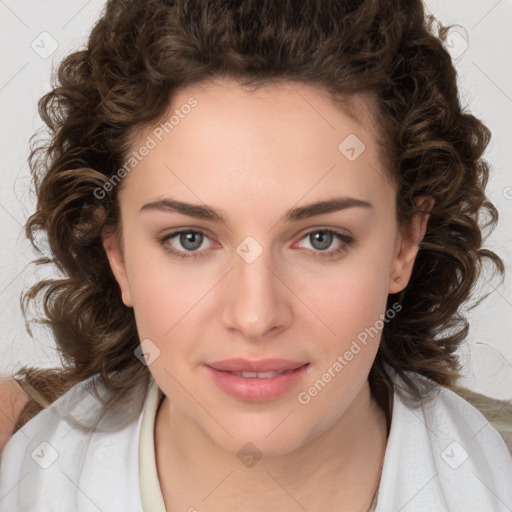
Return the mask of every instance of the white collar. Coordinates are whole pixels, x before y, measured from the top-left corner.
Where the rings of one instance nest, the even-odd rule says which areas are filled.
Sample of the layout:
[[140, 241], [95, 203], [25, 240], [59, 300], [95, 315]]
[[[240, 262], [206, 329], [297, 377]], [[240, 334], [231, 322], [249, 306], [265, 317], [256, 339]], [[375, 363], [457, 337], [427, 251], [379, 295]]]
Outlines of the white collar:
[[[434, 384], [433, 397], [414, 408], [404, 402], [397, 392], [397, 387], [405, 388], [403, 381], [391, 370], [395, 389], [391, 428], [388, 440], [379, 490], [376, 512], [398, 511], [403, 512], [430, 512], [434, 511], [465, 512], [510, 512], [512, 508], [512, 459], [503, 439], [478, 410], [451, 390]], [[433, 383], [424, 377], [408, 372], [408, 376], [420, 383]]]

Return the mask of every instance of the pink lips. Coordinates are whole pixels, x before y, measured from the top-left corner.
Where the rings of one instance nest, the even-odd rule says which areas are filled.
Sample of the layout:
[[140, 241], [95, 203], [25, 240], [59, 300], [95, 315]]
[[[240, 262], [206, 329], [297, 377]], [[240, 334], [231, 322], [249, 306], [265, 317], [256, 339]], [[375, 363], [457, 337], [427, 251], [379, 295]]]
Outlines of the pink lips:
[[[241, 358], [235, 358], [206, 364], [205, 367], [215, 384], [226, 393], [241, 400], [250, 401], [266, 401], [275, 399], [289, 391], [303, 378], [309, 366], [308, 362], [293, 361], [281, 359], [269, 359], [254, 361]], [[268, 372], [285, 372], [273, 375]], [[248, 376], [240, 375], [240, 372], [248, 373]], [[255, 374], [267, 374], [260, 377]]]

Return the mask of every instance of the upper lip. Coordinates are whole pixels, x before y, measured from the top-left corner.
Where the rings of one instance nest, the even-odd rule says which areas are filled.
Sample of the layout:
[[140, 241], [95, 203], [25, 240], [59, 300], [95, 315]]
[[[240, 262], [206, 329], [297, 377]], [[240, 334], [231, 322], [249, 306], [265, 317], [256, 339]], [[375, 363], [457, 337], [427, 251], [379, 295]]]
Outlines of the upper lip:
[[261, 372], [280, 371], [293, 370], [303, 366], [308, 363], [306, 362], [294, 361], [276, 358], [262, 359], [253, 361], [242, 358], [234, 358], [207, 363], [207, 366], [219, 371], [226, 371]]

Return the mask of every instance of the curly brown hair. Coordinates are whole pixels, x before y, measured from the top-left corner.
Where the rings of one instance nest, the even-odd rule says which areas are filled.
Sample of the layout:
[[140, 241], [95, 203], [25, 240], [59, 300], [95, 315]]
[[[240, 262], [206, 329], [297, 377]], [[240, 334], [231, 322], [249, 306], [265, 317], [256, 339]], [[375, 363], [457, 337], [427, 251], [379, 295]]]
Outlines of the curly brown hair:
[[403, 291], [388, 296], [388, 307], [399, 301], [403, 310], [384, 326], [379, 349], [369, 376], [372, 393], [387, 414], [393, 384], [384, 366], [389, 365], [404, 379], [417, 398], [424, 396], [406, 372], [416, 372], [443, 386], [453, 387], [461, 371], [457, 350], [468, 334], [468, 323], [461, 308], [472, 296], [485, 259], [501, 274], [505, 271], [500, 257], [482, 247], [485, 230], [494, 228], [499, 214], [484, 194], [490, 167], [482, 157], [491, 136], [488, 127], [460, 106], [454, 65], [443, 45], [448, 29], [426, 14], [421, 0], [243, 0], [110, 0], [91, 32], [86, 49], [69, 54], [60, 65], [53, 89], [39, 100], [39, 112], [51, 135], [45, 142], [33, 141], [29, 160], [38, 198], [36, 211], [26, 222], [26, 234], [35, 247], [38, 233], [46, 234], [51, 253], [35, 262], [55, 265], [63, 277], [39, 281], [21, 297], [24, 316], [30, 303], [43, 292], [44, 322], [52, 329], [64, 367], [52, 371], [23, 368], [18, 375], [27, 390], [36, 389], [40, 397], [27, 406], [21, 424], [76, 382], [98, 373], [116, 401], [134, 384], [147, 382], [150, 372], [133, 354], [139, 343], [133, 310], [124, 305], [102, 244], [102, 232], [120, 235], [118, 195], [122, 185], [111, 187], [101, 200], [94, 192], [114, 177], [131, 151], [134, 132], [142, 127], [155, 125], [164, 116], [178, 89], [220, 77], [233, 78], [241, 84], [255, 87], [288, 80], [319, 86], [340, 102], [356, 93], [371, 93], [377, 97], [375, 114], [389, 161], [389, 174], [397, 186], [396, 209], [401, 224], [420, 211], [414, 200], [423, 195], [434, 199], [427, 230], [418, 254], [410, 281]]

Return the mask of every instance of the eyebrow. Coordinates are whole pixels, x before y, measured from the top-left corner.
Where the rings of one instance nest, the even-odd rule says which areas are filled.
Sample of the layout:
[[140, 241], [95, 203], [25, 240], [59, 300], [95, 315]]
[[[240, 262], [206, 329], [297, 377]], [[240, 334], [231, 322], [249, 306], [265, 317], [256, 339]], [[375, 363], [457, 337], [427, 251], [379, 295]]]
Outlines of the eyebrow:
[[[356, 207], [367, 208], [372, 209], [373, 205], [366, 201], [350, 197], [338, 197], [327, 200], [319, 201], [303, 206], [293, 208], [287, 211], [281, 220], [287, 222], [294, 222], [319, 215], [332, 213]], [[226, 223], [226, 219], [222, 213], [207, 205], [192, 204], [169, 198], [165, 198], [160, 200], [148, 203], [141, 207], [140, 212], [147, 211], [158, 211], [173, 212], [204, 220], [209, 220], [215, 222]]]

